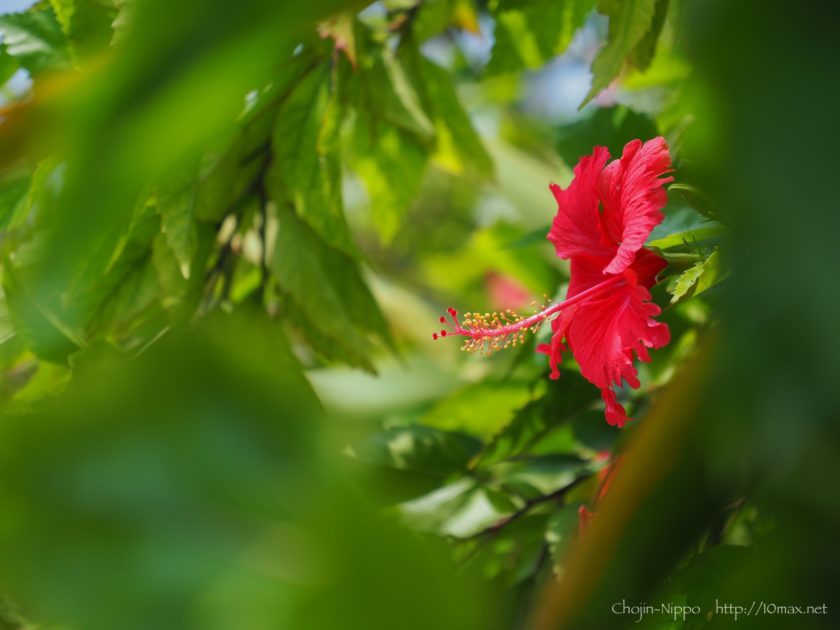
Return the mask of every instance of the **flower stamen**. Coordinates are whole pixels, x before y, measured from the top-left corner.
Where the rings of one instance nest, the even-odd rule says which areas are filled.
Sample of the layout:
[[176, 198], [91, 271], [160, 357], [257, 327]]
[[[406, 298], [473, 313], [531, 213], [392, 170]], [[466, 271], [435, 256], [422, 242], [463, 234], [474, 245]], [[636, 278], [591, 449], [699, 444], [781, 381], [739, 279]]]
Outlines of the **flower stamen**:
[[465, 313], [463, 323], [459, 320], [457, 311], [451, 307], [447, 309], [448, 317], [442, 315], [438, 320], [447, 327], [431, 335], [436, 340], [449, 334], [467, 337], [461, 350], [468, 352], [478, 352], [483, 355], [523, 344], [528, 333], [534, 334], [544, 322], [564, 309], [568, 308], [605, 290], [619, 285], [625, 281], [624, 275], [616, 275], [608, 278], [600, 283], [557, 304], [541, 305], [540, 310], [526, 318], [509, 309], [501, 312], [485, 313]]

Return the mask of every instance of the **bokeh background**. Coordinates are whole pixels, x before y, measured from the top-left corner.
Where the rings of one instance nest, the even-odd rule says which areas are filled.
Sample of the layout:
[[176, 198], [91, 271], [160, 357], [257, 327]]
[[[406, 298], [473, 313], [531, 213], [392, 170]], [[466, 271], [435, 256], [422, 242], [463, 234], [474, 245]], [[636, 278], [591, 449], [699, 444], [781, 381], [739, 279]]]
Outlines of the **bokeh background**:
[[[836, 627], [840, 456], [838, 426], [840, 215], [836, 209], [838, 11], [826, 3], [785, 3], [773, 9], [747, 2], [676, 0], [410, 0], [289, 2], [198, 0], [0, 0], [0, 628], [382, 629]], [[640, 367], [641, 388], [619, 392], [634, 420], [622, 430], [605, 424], [599, 393], [568, 359], [557, 382], [534, 347], [549, 336], [547, 327], [514, 349], [487, 357], [461, 352], [455, 339], [431, 340], [444, 310], [529, 312], [564, 295], [569, 271], [544, 238], [556, 208], [548, 184], [567, 185], [577, 159], [603, 144], [618, 158], [626, 141], [665, 136], [675, 164], [666, 217], [647, 243], [669, 261], [653, 292], [673, 340]], [[616, 613], [615, 603], [686, 606], [688, 615]], [[735, 614], [725, 604], [749, 609], [763, 602], [765, 614]]]

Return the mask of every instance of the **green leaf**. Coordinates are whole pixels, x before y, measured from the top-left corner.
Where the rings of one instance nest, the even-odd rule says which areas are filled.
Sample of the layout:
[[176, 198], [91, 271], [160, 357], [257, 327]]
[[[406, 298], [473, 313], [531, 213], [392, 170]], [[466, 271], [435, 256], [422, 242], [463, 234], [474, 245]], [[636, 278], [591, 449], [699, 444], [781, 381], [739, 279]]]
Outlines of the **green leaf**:
[[198, 195], [198, 184], [194, 181], [187, 181], [176, 187], [161, 191], [158, 197], [157, 210], [161, 218], [161, 228], [168, 245], [172, 250], [177, 260], [183, 277], [189, 279], [191, 271], [191, 266], [197, 247], [198, 236], [196, 222], [196, 218]]
[[474, 467], [485, 467], [520, 454], [526, 451], [542, 437], [594, 403], [598, 396], [596, 389], [578, 373], [566, 370], [560, 380], [549, 382], [546, 394], [540, 398], [529, 402], [517, 411], [510, 423], [494, 436], [476, 459]]
[[49, 361], [62, 362], [81, 345], [77, 334], [69, 329], [56, 315], [37, 302], [30, 289], [28, 279], [24, 270], [15, 269], [8, 257], [3, 263], [2, 270], [3, 274], [2, 282], [8, 310], [16, 331], [21, 335], [30, 349], [39, 357]]
[[603, 14], [609, 16], [609, 28], [607, 41], [592, 63], [593, 80], [591, 89], [581, 104], [582, 108], [608, 85], [618, 75], [625, 61], [652, 26], [657, 0], [598, 0], [598, 11]]
[[439, 166], [456, 174], [461, 174], [465, 171], [472, 171], [483, 177], [493, 177], [493, 162], [472, 124], [459, 99], [450, 73], [426, 58], [411, 42], [405, 42], [400, 49], [400, 53], [411, 81], [417, 88], [424, 110], [428, 112], [434, 124], [436, 133], [436, 152], [434, 159]]
[[326, 20], [318, 25], [318, 34], [323, 39], [330, 38], [333, 42], [334, 50], [342, 52], [354, 68], [357, 66], [357, 56], [355, 38], [354, 20], [352, 13], [341, 13]]
[[0, 230], [5, 230], [9, 225], [13, 216], [18, 213], [18, 209], [25, 201], [31, 184], [32, 178], [31, 173], [25, 169], [14, 169], [3, 174], [2, 179], [0, 179]]
[[51, 8], [42, 3], [23, 13], [13, 13], [0, 16], [0, 30], [7, 52], [18, 60], [22, 66], [34, 75], [46, 70], [56, 70], [68, 68], [70, 60], [64, 34]]
[[700, 294], [724, 280], [728, 274], [728, 270], [724, 268], [720, 251], [716, 249], [708, 258], [696, 264], [680, 275], [667, 287], [672, 296], [670, 303], [673, 305]]
[[79, 60], [99, 52], [108, 45], [112, 37], [112, 24], [117, 14], [116, 8], [100, 0], [50, 0], [50, 3], [65, 34], [74, 57]]
[[348, 96], [355, 112], [351, 140], [349, 161], [351, 169], [362, 179], [368, 194], [373, 221], [381, 240], [386, 244], [393, 238], [402, 219], [420, 189], [436, 127], [422, 108], [421, 100], [401, 64], [385, 46], [373, 40], [371, 34], [360, 26], [357, 32], [360, 45], [359, 71], [353, 74], [348, 86]]
[[595, 109], [591, 114], [576, 122], [558, 127], [556, 133], [556, 144], [558, 152], [567, 164], [575, 165], [581, 156], [591, 154], [594, 146], [606, 146], [614, 157], [620, 156], [626, 143], [636, 138], [647, 139], [658, 135], [656, 124], [649, 116], [634, 111], [624, 106], [619, 105], [612, 107]]
[[701, 215], [714, 220], [718, 219], [714, 204], [703, 191], [696, 187], [688, 184], [680, 183], [674, 183], [667, 188], [669, 192], [675, 191], [679, 193], [688, 204]]
[[518, 496], [528, 500], [533, 500], [557, 491], [570, 485], [579, 477], [593, 471], [589, 462], [567, 455], [547, 455], [523, 460], [503, 462], [495, 465], [487, 470], [493, 483], [497, 484], [504, 492]]
[[439, 429], [463, 431], [482, 436], [492, 435], [510, 422], [516, 410], [524, 405], [532, 396], [529, 385], [521, 382], [507, 381], [498, 383], [487, 381], [464, 386], [436, 403], [422, 418], [422, 423]]
[[658, 239], [648, 242], [646, 246], [664, 251], [676, 248], [695, 248], [711, 241], [718, 241], [729, 233], [727, 229], [720, 225], [716, 225], [711, 227], [702, 227], [680, 232]]
[[471, 479], [463, 479], [442, 487], [426, 495], [400, 505], [397, 511], [406, 525], [417, 530], [462, 538], [474, 535], [497, 522], [501, 518], [515, 510], [517, 506], [503, 493], [481, 486]]
[[182, 267], [167, 240], [165, 235], [161, 233], [155, 237], [152, 247], [152, 262], [161, 291], [161, 305], [166, 308], [176, 305], [183, 297], [189, 289], [189, 283], [183, 274]]
[[655, 55], [657, 42], [665, 22], [668, 10], [669, 0], [656, 0], [653, 19], [651, 27], [631, 53], [629, 57], [629, 62], [639, 70], [644, 71], [649, 67], [652, 62]]
[[7, 53], [8, 52], [4, 43], [0, 42], [0, 88], [16, 73], [20, 66], [19, 60]]
[[279, 204], [287, 200], [292, 204], [296, 212], [327, 243], [351, 255], [355, 254], [356, 248], [344, 217], [341, 189], [341, 170], [339, 160], [339, 134], [343, 111], [338, 95], [339, 72], [325, 65], [312, 72], [300, 82], [279, 110], [271, 141], [275, 157], [266, 176], [266, 186], [272, 198]]
[[411, 425], [403, 427], [397, 427], [381, 432], [372, 434], [352, 447], [352, 454], [357, 460], [371, 465], [409, 471], [435, 477], [443, 478], [457, 471], [466, 469], [467, 462], [480, 448], [481, 442], [466, 434], [442, 431], [419, 425]]
[[473, 0], [423, 0], [417, 8], [411, 27], [411, 33], [419, 42], [423, 42], [439, 34], [450, 26], [463, 29], [473, 33], [480, 33], [477, 10]]
[[368, 195], [374, 224], [383, 243], [390, 242], [419, 191], [423, 179], [428, 158], [428, 148], [412, 134], [399, 127], [360, 111], [356, 117], [353, 129], [353, 152], [351, 166], [363, 181]]
[[595, 0], [538, 0], [534, 2], [523, 2], [519, 0], [502, 0], [495, 11], [496, 27], [494, 33], [495, 42], [487, 69], [488, 74], [506, 73], [538, 68], [567, 48], [578, 28], [582, 26], [595, 4]]
[[144, 203], [138, 209], [129, 232], [124, 238], [106, 270], [101, 276], [93, 277], [87, 272], [76, 279], [73, 295], [74, 306], [85, 324], [85, 331], [88, 338], [109, 337], [120, 339], [127, 337], [135, 328], [150, 319], [158, 321], [161, 328], [166, 322], [162, 312], [160, 283], [154, 262], [153, 245], [160, 232], [161, 222], [154, 203]]
[[372, 117], [389, 123], [415, 135], [422, 141], [431, 142], [434, 132], [434, 126], [421, 105], [420, 98], [405, 72], [400, 61], [386, 43], [376, 38], [372, 31], [357, 22], [356, 38], [359, 49], [359, 69], [349, 77], [347, 93], [349, 100], [359, 112], [366, 112]]
[[549, 546], [556, 571], [562, 568], [562, 563], [565, 559], [565, 555], [570, 543], [578, 533], [579, 522], [578, 505], [568, 505], [558, 509], [550, 516], [545, 532], [545, 539]]
[[278, 208], [278, 229], [274, 252], [271, 261], [271, 268], [283, 292], [289, 296], [297, 310], [305, 319], [304, 333], [320, 342], [318, 346], [328, 352], [333, 345], [355, 364], [371, 369], [369, 334], [384, 340], [390, 340], [386, 322], [362, 277], [357, 262], [343, 252], [333, 248], [324, 241], [289, 208]]

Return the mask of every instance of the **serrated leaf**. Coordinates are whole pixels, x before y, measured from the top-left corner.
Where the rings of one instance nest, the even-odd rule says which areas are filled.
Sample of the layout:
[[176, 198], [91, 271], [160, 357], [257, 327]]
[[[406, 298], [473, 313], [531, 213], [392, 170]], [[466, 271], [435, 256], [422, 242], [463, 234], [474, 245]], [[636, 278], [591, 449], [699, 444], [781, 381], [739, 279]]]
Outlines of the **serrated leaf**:
[[534, 2], [506, 1], [502, 0], [495, 13], [496, 19], [495, 42], [487, 69], [488, 74], [495, 74], [539, 68], [552, 58], [562, 53], [569, 45], [576, 31], [580, 28], [595, 5], [595, 0], [538, 0]]
[[626, 143], [637, 138], [650, 138], [658, 135], [656, 124], [649, 116], [634, 111], [624, 106], [619, 105], [613, 107], [597, 108], [591, 114], [576, 122], [556, 127], [556, 144], [558, 152], [565, 162], [571, 166], [577, 163], [580, 157], [591, 154], [594, 146], [606, 146], [614, 157], [620, 155]]
[[550, 494], [568, 486], [581, 476], [592, 471], [589, 462], [567, 455], [546, 455], [496, 464], [486, 471], [490, 475], [490, 479], [506, 492], [531, 500]]
[[407, 526], [417, 530], [431, 532], [441, 535], [463, 538], [474, 535], [515, 510], [517, 506], [502, 493], [481, 486], [471, 479], [462, 479], [397, 507], [397, 511]]
[[49, 5], [40, 4], [26, 12], [0, 15], [0, 30], [7, 52], [18, 60], [21, 65], [34, 75], [46, 70], [57, 70], [67, 68], [70, 62], [65, 36], [55, 15]]
[[12, 218], [17, 212], [20, 205], [24, 203], [31, 184], [32, 178], [31, 173], [25, 169], [18, 169], [5, 173], [0, 181], [0, 230], [5, 230], [8, 226]]
[[372, 118], [384, 121], [417, 136], [421, 142], [431, 142], [434, 132], [434, 126], [420, 103], [420, 99], [414, 87], [409, 81], [399, 60], [394, 58], [394, 53], [382, 43], [375, 40], [371, 32], [357, 23], [357, 39], [360, 55], [358, 72], [354, 73], [349, 77], [348, 94], [350, 100], [358, 111], [368, 113]]
[[359, 111], [354, 122], [351, 166], [363, 181], [369, 200], [374, 224], [382, 241], [388, 243], [394, 237], [403, 217], [419, 192], [428, 159], [428, 149], [412, 134], [397, 126], [371, 116], [365, 112]]
[[592, 66], [593, 79], [591, 88], [581, 104], [582, 107], [609, 85], [612, 80], [618, 75], [625, 61], [652, 26], [657, 0], [598, 0], [598, 11], [603, 14], [609, 16], [609, 27], [607, 41], [594, 60]]
[[700, 294], [718, 284], [728, 275], [728, 271], [723, 268], [720, 250], [716, 249], [708, 258], [696, 264], [680, 275], [669, 285], [669, 291], [672, 296], [670, 303], [673, 305]]
[[178, 303], [190, 287], [188, 281], [183, 274], [181, 266], [165, 236], [162, 232], [155, 237], [152, 247], [152, 263], [161, 291], [161, 304], [164, 308], [168, 308]]
[[554, 566], [555, 572], [562, 570], [562, 563], [569, 545], [578, 533], [579, 519], [577, 505], [562, 506], [552, 514], [548, 521], [545, 531], [545, 539], [549, 546]]
[[493, 162], [477, 133], [467, 113], [462, 106], [449, 72], [429, 60], [410, 42], [405, 42], [400, 50], [400, 54], [412, 83], [417, 86], [422, 105], [425, 111], [429, 112], [436, 130], [436, 153], [434, 158], [438, 165], [456, 174], [460, 174], [468, 170], [485, 177], [493, 177]]
[[161, 220], [153, 203], [143, 203], [136, 211], [131, 227], [121, 242], [104, 274], [92, 277], [86, 272], [75, 280], [72, 299], [80, 319], [85, 322], [85, 331], [88, 338], [110, 337], [123, 340], [134, 329], [155, 316], [159, 317], [161, 326], [166, 323], [162, 311], [160, 286], [153, 260], [153, 243], [160, 234]]
[[4, 43], [0, 42], [0, 88], [16, 73], [20, 66], [19, 60], [7, 53], [8, 52]]
[[354, 359], [354, 363], [370, 368], [370, 345], [368, 337], [372, 335], [384, 340], [390, 339], [386, 323], [369, 289], [362, 278], [356, 261], [343, 252], [329, 246], [289, 208], [279, 208], [277, 237], [271, 263], [271, 268], [283, 292], [289, 295], [306, 320], [307, 328], [325, 344], [333, 344]]
[[442, 431], [419, 425], [401, 426], [367, 436], [364, 440], [354, 444], [351, 450], [354, 458], [369, 465], [413, 472], [435, 477], [443, 478], [459, 470], [465, 470], [467, 462], [479, 450], [481, 443], [477, 439], [462, 433]]
[[549, 382], [546, 394], [538, 399], [529, 402], [517, 411], [510, 422], [491, 439], [473, 463], [473, 467], [485, 467], [518, 455], [524, 452], [548, 432], [556, 428], [593, 404], [598, 396], [597, 390], [579, 374], [566, 370], [561, 380]]
[[509, 422], [517, 409], [522, 407], [532, 396], [529, 385], [525, 383], [510, 381], [496, 383], [487, 381], [464, 386], [436, 403], [422, 418], [422, 423], [439, 429], [464, 431], [481, 436], [492, 435]]
[[185, 279], [189, 279], [191, 271], [191, 264], [196, 251], [198, 238], [196, 222], [198, 184], [194, 181], [183, 184], [180, 188], [162, 191], [159, 195], [157, 209], [161, 219], [161, 229], [166, 238], [167, 243], [177, 259], [181, 273]]
[[656, 248], [663, 251], [679, 247], [686, 247], [691, 248], [710, 241], [719, 240], [729, 232], [722, 226], [717, 226], [697, 228], [672, 234], [666, 237], [654, 240], [647, 243], [646, 247]]
[[412, 34], [419, 42], [423, 42], [441, 33], [448, 27], [452, 26], [476, 33], [480, 32], [477, 9], [473, 0], [424, 0], [417, 9], [411, 28]]
[[669, 0], [656, 0], [656, 5], [654, 11], [654, 15], [651, 27], [631, 53], [629, 57], [629, 62], [636, 68], [641, 71], [645, 71], [651, 64], [655, 55], [657, 42], [664, 26], [669, 4]]
[[78, 334], [71, 330], [53, 313], [37, 302], [28, 286], [27, 278], [20, 275], [25, 272], [14, 268], [11, 260], [5, 259], [2, 268], [2, 282], [7, 308], [15, 329], [22, 337], [28, 346], [38, 357], [48, 361], [63, 362], [70, 353], [77, 351], [81, 344]]
[[114, 8], [100, 1], [94, 0], [49, 0], [65, 34], [74, 57], [77, 61], [100, 51], [107, 46], [112, 38], [112, 24], [117, 14]]
[[318, 25], [318, 33], [321, 38], [334, 40], [334, 50], [343, 52], [354, 68], [357, 66], [357, 53], [355, 40], [354, 21], [353, 15], [348, 13], [344, 13], [334, 16]]
[[339, 159], [339, 132], [343, 112], [337, 91], [338, 73], [323, 65], [303, 79], [280, 108], [272, 135], [274, 158], [266, 176], [266, 186], [272, 198], [279, 204], [289, 201], [299, 216], [324, 240], [332, 246], [352, 255], [357, 251], [344, 216], [341, 189], [341, 173]]
[[681, 183], [675, 183], [668, 187], [668, 192], [678, 192], [689, 205], [700, 214], [710, 219], [717, 220], [717, 215], [712, 200], [700, 189], [692, 185]]

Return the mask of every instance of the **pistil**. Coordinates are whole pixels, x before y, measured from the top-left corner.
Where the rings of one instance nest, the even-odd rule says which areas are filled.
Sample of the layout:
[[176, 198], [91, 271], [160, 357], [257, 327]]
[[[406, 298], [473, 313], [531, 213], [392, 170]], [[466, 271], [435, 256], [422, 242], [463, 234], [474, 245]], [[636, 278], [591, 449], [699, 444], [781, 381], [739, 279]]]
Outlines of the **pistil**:
[[468, 337], [461, 350], [487, 353], [522, 344], [528, 332], [535, 333], [542, 323], [558, 313], [620, 284], [625, 281], [624, 275], [615, 275], [559, 303], [550, 305], [525, 318], [510, 310], [491, 313], [465, 313], [463, 325], [459, 320], [457, 311], [453, 308], [447, 309], [448, 317], [442, 316], [439, 321], [447, 327], [432, 335], [434, 339], [451, 335], [458, 335]]

